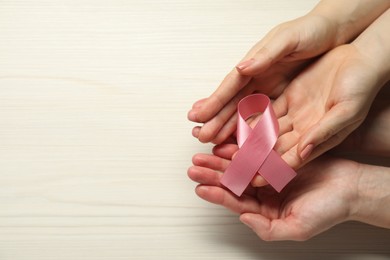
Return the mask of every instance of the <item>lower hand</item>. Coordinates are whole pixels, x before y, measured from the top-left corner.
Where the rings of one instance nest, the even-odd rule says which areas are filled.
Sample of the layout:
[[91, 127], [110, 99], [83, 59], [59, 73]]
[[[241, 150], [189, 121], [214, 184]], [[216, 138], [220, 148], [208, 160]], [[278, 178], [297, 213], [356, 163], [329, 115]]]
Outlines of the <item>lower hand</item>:
[[194, 166], [188, 170], [189, 178], [201, 184], [195, 189], [198, 196], [210, 202], [224, 206], [232, 211], [240, 214], [240, 220], [254, 230], [262, 240], [306, 240], [352, 217], [354, 210], [352, 206], [357, 198], [357, 189], [359, 177], [359, 163], [340, 159], [322, 157], [314, 161], [299, 171], [299, 175], [279, 194], [269, 186], [255, 188], [250, 186], [243, 195], [239, 198], [221, 186], [219, 179], [229, 163], [229, 159], [238, 147], [232, 145], [224, 145], [214, 148], [214, 155], [198, 154], [193, 157]]

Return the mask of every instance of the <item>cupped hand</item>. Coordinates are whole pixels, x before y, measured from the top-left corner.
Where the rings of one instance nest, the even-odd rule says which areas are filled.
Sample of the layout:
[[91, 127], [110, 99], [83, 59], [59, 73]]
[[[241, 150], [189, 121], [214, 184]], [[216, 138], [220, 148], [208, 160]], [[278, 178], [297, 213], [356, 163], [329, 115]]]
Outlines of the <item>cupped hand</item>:
[[384, 83], [378, 78], [376, 69], [372, 62], [352, 44], [348, 44], [336, 48], [326, 54], [295, 78], [273, 104], [276, 114], [279, 115], [280, 135], [276, 144], [275, 148], [289, 165], [296, 169], [311, 160], [342, 142], [345, 138], [363, 122], [376, 95]]
[[300, 18], [279, 25], [272, 30], [248, 52], [241, 63], [228, 74], [217, 89], [210, 97], [195, 102], [187, 117], [192, 121], [205, 124], [201, 127], [195, 127], [192, 134], [203, 142], [221, 143], [236, 130], [236, 106], [240, 99], [255, 92], [260, 92], [276, 99], [294, 77], [315, 57], [332, 48], [335, 44], [337, 26], [330, 20], [322, 16], [309, 14]]
[[326, 230], [339, 223], [349, 220], [354, 213], [353, 205], [357, 197], [357, 188], [359, 177], [359, 164], [351, 161], [327, 157], [321, 157], [307, 165], [299, 171], [299, 175], [279, 194], [269, 186], [255, 188], [250, 186], [241, 197], [237, 197], [221, 185], [219, 179], [229, 163], [232, 155], [238, 148], [234, 145], [221, 145], [214, 148], [214, 155], [198, 154], [193, 157], [194, 166], [188, 169], [188, 176], [194, 181], [200, 183], [196, 189], [196, 193], [204, 200], [221, 205], [234, 212], [240, 214], [240, 220], [251, 228], [262, 240], [306, 240]]

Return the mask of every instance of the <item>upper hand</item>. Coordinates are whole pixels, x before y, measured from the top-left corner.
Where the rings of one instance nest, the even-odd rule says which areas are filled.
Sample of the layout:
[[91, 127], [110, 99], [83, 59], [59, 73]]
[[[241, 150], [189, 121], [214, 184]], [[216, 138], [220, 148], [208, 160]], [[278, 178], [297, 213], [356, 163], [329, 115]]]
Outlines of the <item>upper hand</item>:
[[383, 83], [379, 80], [373, 65], [352, 43], [336, 48], [326, 54], [295, 78], [278, 99], [273, 104], [276, 114], [279, 115], [280, 135], [275, 148], [290, 166], [297, 168], [340, 143], [364, 121], [372, 102]]
[[255, 92], [260, 92], [275, 98], [279, 96], [297, 74], [310, 62], [312, 58], [330, 49], [334, 44], [334, 40], [337, 27], [330, 20], [321, 16], [311, 15], [305, 16], [279, 25], [272, 30], [259, 42], [253, 47], [243, 59], [244, 64], [240, 64], [228, 74], [215, 92], [208, 98], [195, 102], [187, 117], [194, 122], [204, 123], [203, 127], [195, 127], [192, 134], [203, 142], [221, 143], [236, 130], [236, 106], [240, 99]]

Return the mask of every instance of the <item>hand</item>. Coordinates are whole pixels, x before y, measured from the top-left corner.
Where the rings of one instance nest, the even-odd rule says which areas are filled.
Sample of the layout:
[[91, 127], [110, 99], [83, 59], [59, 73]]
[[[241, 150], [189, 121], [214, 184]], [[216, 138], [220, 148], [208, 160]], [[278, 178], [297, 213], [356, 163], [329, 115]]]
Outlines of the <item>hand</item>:
[[244, 58], [244, 63], [239, 65], [228, 74], [215, 92], [208, 98], [195, 102], [192, 109], [188, 114], [188, 118], [193, 121], [201, 123], [206, 123], [201, 127], [195, 127], [193, 131], [193, 135], [203, 142], [208, 142], [221, 143], [235, 131], [236, 127], [236, 106], [240, 99], [255, 92], [260, 92], [268, 95], [274, 98], [278, 97], [289, 83], [304, 66], [311, 61], [311, 58], [323, 53], [334, 45], [334, 35], [337, 29], [334, 23], [322, 16], [314, 15], [310, 14], [292, 21], [282, 24], [276, 27], [267, 34], [264, 39], [255, 45]]
[[299, 171], [299, 175], [279, 194], [269, 186], [257, 188], [249, 187], [240, 199], [222, 187], [219, 180], [223, 171], [229, 163], [229, 158], [237, 148], [233, 145], [225, 145], [214, 148], [215, 155], [198, 154], [193, 157], [194, 166], [188, 169], [188, 175], [193, 180], [200, 183], [195, 190], [198, 196], [212, 203], [221, 205], [232, 211], [240, 214], [240, 220], [256, 232], [258, 236], [264, 240], [306, 240], [338, 224], [349, 220], [353, 220], [387, 228], [390, 228], [390, 209], [382, 206], [390, 204], [390, 193], [388, 187], [390, 183], [390, 168], [360, 164], [356, 162], [323, 156], [307, 165]]
[[195, 189], [198, 196], [212, 203], [221, 205], [232, 211], [240, 214], [240, 220], [254, 230], [262, 240], [306, 240], [326, 230], [339, 223], [352, 219], [356, 210], [353, 206], [358, 198], [357, 190], [359, 179], [359, 163], [340, 159], [322, 157], [304, 167], [299, 171], [299, 175], [279, 194], [269, 186], [259, 188], [249, 187], [240, 199], [220, 185], [219, 179], [229, 163], [229, 158], [237, 148], [232, 145], [222, 145], [214, 149], [215, 155], [198, 154], [193, 157], [194, 166], [188, 170], [189, 178], [201, 184]]
[[378, 79], [377, 72], [369, 59], [352, 44], [336, 47], [295, 78], [289, 86], [273, 104], [275, 111], [279, 118], [280, 130], [280, 136], [275, 146], [276, 150], [281, 154], [283, 159], [292, 167], [297, 168], [337, 145], [362, 123], [368, 112], [371, 104], [377, 93], [384, 83]]
[[236, 119], [235, 115], [237, 102], [245, 96], [257, 91], [268, 95], [273, 98], [277, 98], [295, 75], [313, 58], [336, 46], [349, 42], [359, 34], [390, 6], [390, 2], [386, 0], [346, 1], [323, 0], [308, 14], [295, 20], [278, 25], [266, 35], [264, 39], [253, 47], [238, 66], [229, 73], [218, 88], [209, 98], [200, 100], [194, 104], [187, 117], [194, 122], [205, 123], [202, 127], [196, 127], [192, 130], [194, 136], [203, 142], [221, 143], [236, 130]]
[[[329, 52], [293, 81], [280, 98], [278, 98], [278, 104], [279, 114], [287, 114], [279, 122], [284, 130], [288, 132], [279, 138], [276, 148], [291, 165], [297, 168], [338, 144], [362, 122], [366, 116], [370, 106], [377, 93], [386, 82], [390, 80], [390, 67], [387, 60], [390, 55], [390, 36], [387, 32], [387, 26], [390, 19], [390, 10], [387, 10], [372, 24], [351, 44], [338, 47]], [[307, 94], [302, 94], [303, 90]]]
[[279, 119], [282, 130], [276, 148], [287, 162], [293, 167], [298, 168], [307, 162], [340, 143], [350, 133], [361, 124], [366, 116], [372, 102], [378, 92], [385, 83], [390, 80], [390, 67], [388, 61], [390, 53], [390, 36], [387, 32], [387, 26], [390, 19], [390, 9], [385, 12], [360, 35], [353, 43], [335, 48], [298, 76], [289, 86], [273, 105], [279, 115], [286, 115]]

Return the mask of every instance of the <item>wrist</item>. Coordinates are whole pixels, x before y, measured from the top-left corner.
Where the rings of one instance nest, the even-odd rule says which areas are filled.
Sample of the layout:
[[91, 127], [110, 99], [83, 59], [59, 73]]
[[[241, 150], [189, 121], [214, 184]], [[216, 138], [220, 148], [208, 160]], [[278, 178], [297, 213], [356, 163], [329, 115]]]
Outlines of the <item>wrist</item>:
[[390, 68], [388, 63], [384, 57], [387, 57], [386, 51], [379, 47], [375, 47], [371, 44], [371, 49], [368, 45], [354, 42], [349, 45], [354, 49], [354, 55], [352, 56], [356, 64], [360, 64], [360, 65], [364, 70], [366, 77], [362, 79], [366, 79], [366, 87], [370, 89], [372, 96], [373, 100], [377, 94], [390, 78]]
[[338, 21], [336, 21], [330, 17], [319, 12], [312, 11], [306, 15], [308, 21], [316, 25], [318, 29], [317, 28], [317, 33], [321, 31], [319, 38], [321, 38], [322, 43], [326, 42], [326, 50], [324, 51], [330, 50], [342, 44], [343, 44], [343, 40], [340, 40], [339, 36], [339, 26], [337, 22]]
[[337, 32], [334, 36], [334, 47], [350, 42], [354, 39], [370, 25], [376, 19], [390, 7], [390, 1], [386, 0], [345, 0], [341, 1], [337, 0], [323, 0], [309, 13], [312, 14], [324, 17], [336, 24]]
[[390, 9], [379, 18], [364, 32], [350, 44], [354, 45], [359, 52], [362, 57], [370, 64], [375, 71], [381, 84], [383, 85], [390, 80], [390, 65], [389, 61], [390, 57], [390, 34], [386, 31], [388, 31], [388, 23], [390, 20]]
[[326, 27], [329, 37], [329, 42], [331, 42], [331, 44], [330, 49], [334, 48], [338, 46], [346, 43], [350, 41], [350, 37], [346, 32], [345, 26], [340, 18], [341, 14], [335, 14], [336, 10], [331, 11], [326, 8], [327, 9], [322, 8], [320, 9], [314, 9], [310, 12], [306, 16], [316, 17], [321, 20], [322, 20]]
[[359, 172], [359, 179], [357, 187], [357, 195], [356, 199], [352, 204], [351, 215], [349, 219], [383, 227], [390, 228], [390, 209], [388, 206], [390, 202], [390, 192], [389, 188], [390, 182], [390, 172], [388, 168], [384, 167], [361, 164]]

